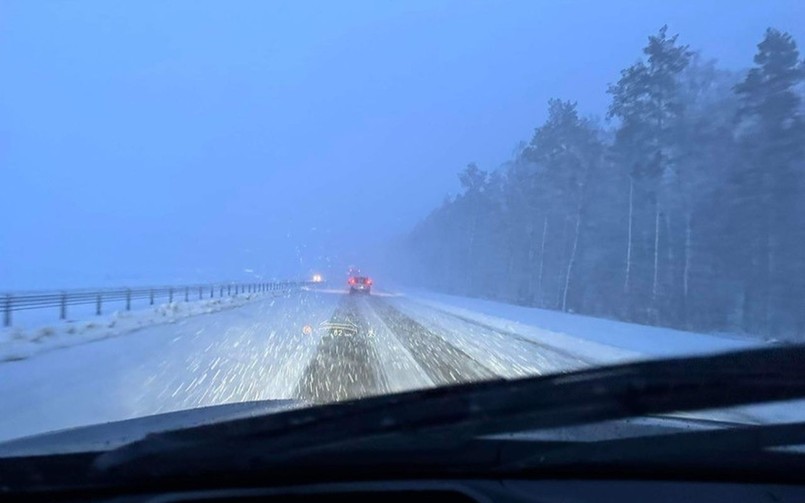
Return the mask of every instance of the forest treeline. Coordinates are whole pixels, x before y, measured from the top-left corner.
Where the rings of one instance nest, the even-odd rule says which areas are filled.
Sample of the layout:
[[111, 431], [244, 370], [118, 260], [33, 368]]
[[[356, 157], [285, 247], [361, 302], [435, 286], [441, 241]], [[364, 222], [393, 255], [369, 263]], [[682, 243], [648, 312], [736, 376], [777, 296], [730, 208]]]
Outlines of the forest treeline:
[[447, 199], [397, 244], [397, 260], [407, 282], [450, 293], [491, 298], [525, 305], [707, 332], [725, 330], [777, 336], [805, 335], [805, 130], [802, 99], [805, 69], [794, 40], [787, 34], [770, 28], [758, 45], [751, 68], [743, 72], [726, 71], [682, 43], [664, 27], [649, 39], [638, 62], [621, 71], [619, 80], [609, 86], [610, 105], [604, 125], [580, 115], [575, 101], [549, 100], [547, 118], [505, 166], [486, 171], [472, 163], [459, 173], [462, 191]]

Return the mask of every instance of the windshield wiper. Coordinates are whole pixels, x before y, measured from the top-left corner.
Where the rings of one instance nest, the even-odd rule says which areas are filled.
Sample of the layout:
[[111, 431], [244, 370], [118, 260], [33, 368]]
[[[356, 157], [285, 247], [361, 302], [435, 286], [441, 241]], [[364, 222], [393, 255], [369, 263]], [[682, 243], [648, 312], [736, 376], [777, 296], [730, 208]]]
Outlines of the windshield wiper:
[[505, 381], [490, 381], [388, 395], [303, 409], [156, 434], [99, 456], [94, 466], [103, 473], [157, 476], [185, 471], [250, 470], [258, 466], [287, 465], [297, 459], [314, 457], [318, 453], [397, 449], [411, 451], [424, 448], [448, 450], [468, 444], [481, 435], [579, 425], [640, 416], [805, 398], [805, 346], [784, 346], [705, 356], [635, 362], [562, 374]]

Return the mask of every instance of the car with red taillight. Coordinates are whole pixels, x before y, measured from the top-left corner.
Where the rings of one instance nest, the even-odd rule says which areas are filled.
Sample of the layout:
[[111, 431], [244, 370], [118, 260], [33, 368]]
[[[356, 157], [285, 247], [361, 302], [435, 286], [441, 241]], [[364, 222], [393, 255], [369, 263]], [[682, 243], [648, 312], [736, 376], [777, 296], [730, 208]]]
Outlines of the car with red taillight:
[[371, 291], [371, 287], [373, 283], [372, 279], [370, 277], [362, 276], [351, 276], [348, 280], [349, 292], [350, 294], [357, 293], [364, 293], [369, 294]]

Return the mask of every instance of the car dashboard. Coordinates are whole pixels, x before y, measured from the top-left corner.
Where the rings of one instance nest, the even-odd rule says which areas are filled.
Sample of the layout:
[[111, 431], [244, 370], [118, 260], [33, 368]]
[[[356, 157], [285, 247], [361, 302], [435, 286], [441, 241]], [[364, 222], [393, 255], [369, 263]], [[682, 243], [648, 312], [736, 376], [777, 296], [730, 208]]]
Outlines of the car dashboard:
[[370, 502], [437, 501], [451, 503], [496, 502], [583, 503], [664, 502], [725, 502], [729, 503], [760, 502], [805, 502], [805, 486], [728, 483], [722, 482], [689, 482], [646, 480], [579, 480], [575, 479], [553, 480], [458, 480], [405, 480], [335, 483], [263, 488], [256, 487], [207, 490], [128, 494], [101, 494], [43, 495], [47, 501], [114, 501], [158, 503], [175, 503], [232, 501], [237, 502], [266, 501], [291, 501], [332, 502], [337, 501]]

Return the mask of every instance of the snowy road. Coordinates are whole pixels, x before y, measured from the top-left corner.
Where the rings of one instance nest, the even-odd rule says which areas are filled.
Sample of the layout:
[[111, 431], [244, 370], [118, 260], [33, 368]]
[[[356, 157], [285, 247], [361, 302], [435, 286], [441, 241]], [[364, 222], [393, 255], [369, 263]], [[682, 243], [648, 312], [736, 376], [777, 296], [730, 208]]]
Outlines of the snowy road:
[[182, 304], [189, 315], [166, 317], [144, 314], [150, 324], [134, 325], [137, 316], [110, 320], [130, 327], [97, 340], [62, 332], [57, 345], [45, 346], [21, 360], [0, 362], [0, 440], [48, 431], [210, 405], [268, 399], [298, 399], [305, 403], [320, 403], [469, 381], [563, 372], [590, 366], [645, 358], [731, 350], [754, 346], [758, 342], [639, 325], [420, 291], [393, 294], [377, 292], [370, 296], [350, 295], [343, 291], [321, 289], [239, 300], [229, 305], [199, 306]]
[[554, 372], [582, 367], [592, 362], [568, 352], [401, 296], [388, 295], [356, 296], [339, 291], [306, 291], [284, 297], [260, 299], [230, 310], [182, 319], [177, 322], [146, 327], [115, 337], [43, 353], [25, 360], [0, 364], [0, 440], [51, 430], [201, 406], [273, 398], [296, 398], [315, 403], [354, 398], [396, 391], [475, 380]]

